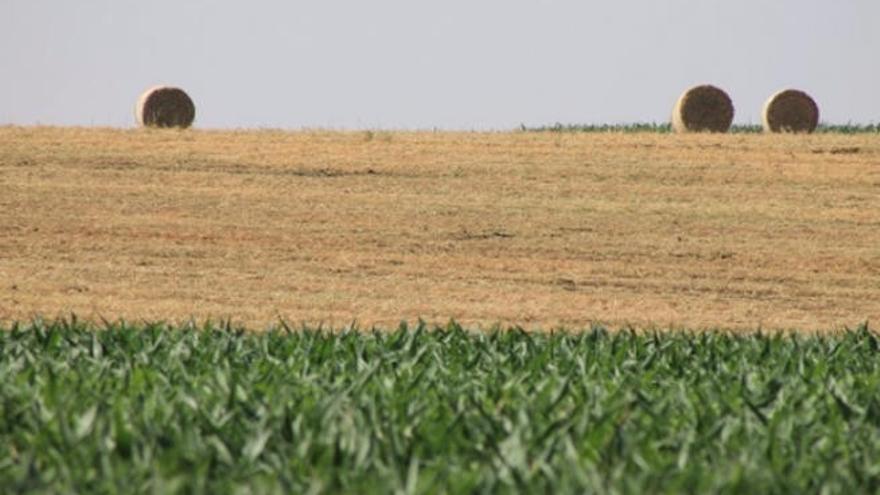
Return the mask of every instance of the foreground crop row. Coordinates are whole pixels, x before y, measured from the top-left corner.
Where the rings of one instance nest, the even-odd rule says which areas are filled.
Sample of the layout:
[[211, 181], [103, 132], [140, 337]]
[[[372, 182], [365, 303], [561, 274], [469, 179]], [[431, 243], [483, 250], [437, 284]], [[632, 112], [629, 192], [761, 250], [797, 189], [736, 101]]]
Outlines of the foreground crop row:
[[393, 332], [325, 332], [304, 330], [251, 333], [228, 328], [171, 328], [163, 325], [94, 327], [63, 321], [16, 326], [0, 332], [0, 485], [13, 491], [215, 493], [242, 488], [258, 492], [299, 493], [575, 492], [820, 492], [876, 491], [880, 486], [880, 342], [868, 328], [827, 336], [608, 332], [599, 328], [573, 333], [533, 334], [517, 331], [468, 332], [453, 324], [441, 329], [403, 328]]

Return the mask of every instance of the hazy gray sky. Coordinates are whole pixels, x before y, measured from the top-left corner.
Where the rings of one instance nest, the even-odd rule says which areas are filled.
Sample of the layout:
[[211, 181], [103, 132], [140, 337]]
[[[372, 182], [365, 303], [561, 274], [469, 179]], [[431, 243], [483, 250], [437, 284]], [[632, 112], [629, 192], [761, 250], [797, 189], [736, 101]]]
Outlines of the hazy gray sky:
[[735, 102], [737, 123], [759, 123], [762, 102], [779, 88], [794, 87], [806, 90], [819, 101], [823, 122], [880, 122], [880, 0], [621, 0], [617, 1], [555, 0], [370, 0], [258, 1], [202, 0], [0, 0], [0, 124], [132, 126], [135, 99], [148, 86], [165, 82], [183, 87], [197, 102], [197, 127], [270, 127], [507, 129], [524, 124], [666, 121], [677, 96], [692, 84], [711, 82], [727, 90]]

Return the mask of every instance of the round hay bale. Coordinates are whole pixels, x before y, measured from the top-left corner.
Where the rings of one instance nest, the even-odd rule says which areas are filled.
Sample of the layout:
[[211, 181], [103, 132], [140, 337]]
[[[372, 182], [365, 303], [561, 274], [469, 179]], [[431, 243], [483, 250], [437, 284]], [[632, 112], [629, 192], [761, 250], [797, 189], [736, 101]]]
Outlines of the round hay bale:
[[793, 89], [786, 89], [771, 96], [765, 104], [763, 111], [763, 127], [766, 132], [772, 132], [811, 133], [817, 128], [819, 120], [819, 109], [817, 104], [809, 95], [802, 91]]
[[699, 85], [686, 90], [677, 101], [674, 108], [672, 118], [672, 126], [675, 131], [680, 133], [687, 132], [711, 132], [722, 133], [728, 131], [732, 123], [734, 115], [734, 109], [731, 98], [722, 90], [712, 85]]
[[143, 93], [138, 100], [136, 107], [136, 120], [139, 125], [147, 127], [175, 127], [186, 128], [192, 125], [195, 117], [195, 106], [190, 97], [180, 88], [168, 86], [156, 86]]

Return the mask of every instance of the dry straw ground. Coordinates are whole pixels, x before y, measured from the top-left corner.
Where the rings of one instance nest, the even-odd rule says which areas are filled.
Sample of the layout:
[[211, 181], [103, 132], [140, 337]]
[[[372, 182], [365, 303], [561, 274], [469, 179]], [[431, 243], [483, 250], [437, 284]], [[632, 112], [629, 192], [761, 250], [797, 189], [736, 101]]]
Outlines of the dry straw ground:
[[707, 135], [522, 133], [242, 132], [117, 130], [5, 127], [0, 132], [0, 319], [75, 313], [82, 317], [175, 320], [224, 316], [249, 325], [266, 325], [281, 317], [296, 322], [391, 325], [418, 317], [441, 323], [452, 317], [469, 324], [516, 323], [528, 328], [587, 325], [590, 321], [643, 326], [830, 329], [880, 319], [880, 140], [877, 135]]

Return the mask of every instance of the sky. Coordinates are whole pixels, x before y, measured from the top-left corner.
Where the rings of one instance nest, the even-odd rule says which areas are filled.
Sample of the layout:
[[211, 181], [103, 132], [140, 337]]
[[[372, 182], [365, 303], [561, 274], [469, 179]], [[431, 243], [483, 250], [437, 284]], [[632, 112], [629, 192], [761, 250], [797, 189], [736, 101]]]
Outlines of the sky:
[[0, 0], [0, 124], [133, 127], [136, 97], [156, 83], [182, 87], [196, 102], [198, 128], [460, 129], [465, 130], [499, 130], [549, 124], [610, 124], [668, 121], [675, 99], [691, 85], [710, 83], [725, 89], [734, 101], [737, 123], [759, 123], [762, 104], [775, 91], [791, 87], [808, 91], [819, 104], [823, 123], [880, 123], [880, 0], [529, 0], [314, 0], [310, 1], [154, 0]]

